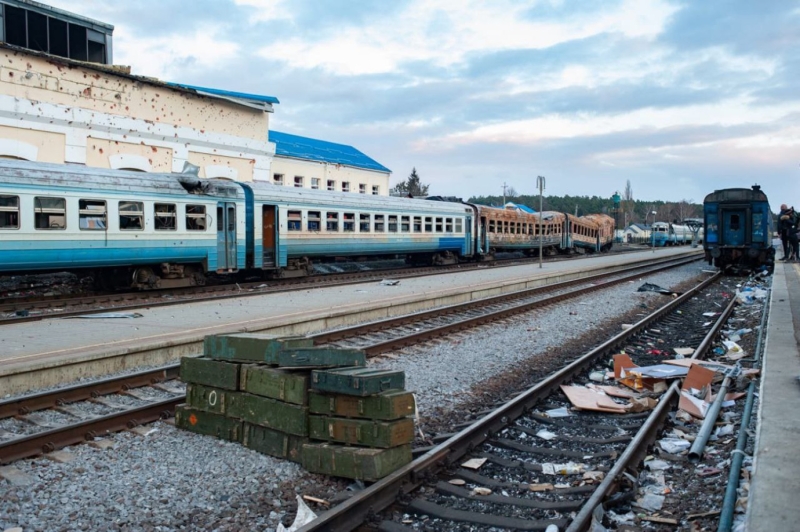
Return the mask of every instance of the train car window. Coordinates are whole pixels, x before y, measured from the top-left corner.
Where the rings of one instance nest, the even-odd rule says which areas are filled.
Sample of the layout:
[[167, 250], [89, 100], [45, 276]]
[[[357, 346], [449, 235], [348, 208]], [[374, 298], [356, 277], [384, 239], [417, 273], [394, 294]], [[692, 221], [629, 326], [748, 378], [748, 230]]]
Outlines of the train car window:
[[413, 218], [413, 231], [416, 233], [421, 233], [422, 231], [422, 217], [416, 216], [414, 217]]
[[186, 206], [186, 229], [189, 231], [204, 231], [207, 229], [206, 206], [204, 205], [196, 205], [190, 204]]
[[327, 180], [327, 190], [330, 191], [335, 191], [336, 189], [336, 184], [335, 180]]
[[488, 228], [488, 232], [490, 233], [494, 233], [496, 232], [495, 225], [495, 221], [493, 220], [489, 220]]
[[41, 230], [55, 229], [62, 230], [66, 228], [66, 201], [64, 198], [42, 197], [34, 197], [35, 228]]
[[311, 231], [317, 231], [317, 232], [321, 230], [321, 215], [320, 211], [308, 211], [307, 215], [308, 217], [308, 230]]
[[176, 204], [154, 203], [154, 226], [155, 230], [177, 230], [177, 217]]
[[375, 232], [385, 232], [385, 216], [383, 215], [375, 215]]
[[119, 204], [119, 220], [120, 230], [143, 230], [144, 226], [144, 210], [143, 203], [137, 202], [121, 201]]
[[453, 231], [453, 219], [449, 217], [445, 219], [445, 232], [450, 233], [454, 232]]
[[512, 234], [516, 234], [516, 223], [514, 222], [509, 222], [509, 233]]
[[735, 214], [732, 214], [730, 218], [730, 227], [732, 231], [738, 231], [740, 228], [740, 216]]
[[19, 196], [0, 195], [0, 229], [19, 229]]
[[291, 210], [287, 212], [287, 227], [288, 231], [301, 231], [302, 219], [301, 211], [297, 210]]
[[360, 224], [359, 228], [360, 232], [366, 233], [371, 232], [371, 225], [370, 214], [365, 214], [361, 213], [360, 216]]
[[388, 231], [391, 232], [397, 232], [398, 230], [398, 217], [395, 215], [389, 215], [388, 218]]
[[343, 181], [341, 187], [341, 191], [344, 192], [350, 192], [350, 182], [346, 181]]
[[408, 216], [402, 216], [401, 219], [401, 232], [410, 232], [411, 229], [410, 224], [410, 217]]
[[344, 213], [343, 226], [343, 232], [355, 232], [355, 213]]
[[326, 231], [338, 232], [339, 222], [339, 217], [338, 213], [334, 212], [327, 212], [326, 215]]
[[106, 221], [106, 202], [98, 200], [85, 200], [81, 199], [79, 202], [79, 228], [82, 230], [104, 230], [107, 228]]
[[443, 218], [441, 217], [436, 217], [435, 222], [435, 232], [440, 233], [444, 232], [443, 231]]
[[425, 232], [429, 232], [427, 233], [433, 232], [433, 230], [432, 217], [425, 217]]
[[455, 232], [458, 233], [462, 233], [463, 229], [463, 225], [462, 224], [463, 220], [461, 218], [457, 218], [455, 221]]

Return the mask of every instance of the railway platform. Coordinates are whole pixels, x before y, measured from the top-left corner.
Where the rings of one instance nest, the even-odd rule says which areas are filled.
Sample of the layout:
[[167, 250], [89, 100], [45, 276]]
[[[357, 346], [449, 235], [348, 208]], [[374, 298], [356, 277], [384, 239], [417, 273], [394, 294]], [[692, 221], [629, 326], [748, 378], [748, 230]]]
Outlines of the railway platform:
[[748, 532], [774, 532], [800, 529], [800, 459], [797, 454], [800, 447], [800, 327], [800, 264], [778, 263], [775, 269], [767, 335], [763, 361], [754, 467], [751, 483], [746, 528]]
[[159, 365], [176, 361], [182, 356], [202, 352], [202, 340], [206, 335], [239, 332], [265, 332], [283, 336], [309, 333], [370, 320], [385, 318], [599, 273], [604, 269], [649, 260], [655, 257], [667, 258], [702, 251], [688, 248], [661, 248], [654, 251], [601, 255], [578, 260], [545, 262], [541, 270], [536, 263], [522, 266], [477, 268], [451, 274], [402, 279], [396, 286], [375, 282], [313, 289], [162, 307], [141, 308], [139, 318], [51, 319], [3, 326], [0, 331], [0, 397], [73, 381], [82, 377], [103, 375], [145, 365]]

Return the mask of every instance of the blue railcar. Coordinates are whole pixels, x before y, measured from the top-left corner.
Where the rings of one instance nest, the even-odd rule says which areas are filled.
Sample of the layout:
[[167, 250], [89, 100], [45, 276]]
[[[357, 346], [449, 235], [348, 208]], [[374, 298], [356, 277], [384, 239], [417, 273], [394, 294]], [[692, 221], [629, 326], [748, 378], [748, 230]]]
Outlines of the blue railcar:
[[756, 268], [765, 267], [770, 272], [774, 271], [775, 251], [772, 243], [773, 235], [773, 217], [767, 197], [757, 184], [750, 189], [736, 188], [717, 190], [705, 197], [704, 204], [704, 233], [703, 242], [706, 261], [722, 269]]

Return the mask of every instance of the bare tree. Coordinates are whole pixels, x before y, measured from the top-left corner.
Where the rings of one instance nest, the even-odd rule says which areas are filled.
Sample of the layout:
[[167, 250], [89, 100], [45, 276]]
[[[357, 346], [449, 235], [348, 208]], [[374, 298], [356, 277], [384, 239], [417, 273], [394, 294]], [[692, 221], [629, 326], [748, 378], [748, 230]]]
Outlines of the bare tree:
[[633, 191], [632, 186], [630, 180], [627, 180], [623, 195], [623, 199], [621, 207], [625, 220], [630, 220], [631, 224], [635, 221], [634, 216], [635, 203], [633, 197]]

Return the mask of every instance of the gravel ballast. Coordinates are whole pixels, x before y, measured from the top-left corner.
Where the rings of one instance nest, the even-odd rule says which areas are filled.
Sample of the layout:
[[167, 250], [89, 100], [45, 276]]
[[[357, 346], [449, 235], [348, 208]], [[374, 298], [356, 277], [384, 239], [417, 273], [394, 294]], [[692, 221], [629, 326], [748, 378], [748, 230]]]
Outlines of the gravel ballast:
[[[350, 482], [305, 473], [297, 464], [264, 456], [239, 445], [179, 430], [168, 423], [161, 422], [148, 426], [153, 429], [147, 436], [127, 432], [108, 436], [114, 447], [104, 450], [84, 444], [67, 449], [75, 458], [65, 464], [43, 458], [21, 461], [12, 465], [29, 478], [31, 484], [18, 486], [0, 479], [0, 530], [13, 527], [39, 531], [106, 530], [153, 531], [186, 530], [274, 530], [281, 519], [288, 524], [294, 516], [296, 493], [331, 499], [346, 488]], [[376, 367], [406, 371], [406, 388], [415, 392], [421, 418], [443, 410], [455, 410], [481, 389], [479, 383], [535, 356], [550, 352], [571, 341], [600, 330], [608, 322], [639, 309], [643, 314], [669, 301], [669, 296], [635, 290], [645, 281], [644, 275], [642, 281], [614, 286], [571, 301], [449, 337], [433, 345], [405, 349], [374, 361]], [[691, 279], [705, 279], [700, 262], [648, 276], [647, 281], [670, 289]]]

